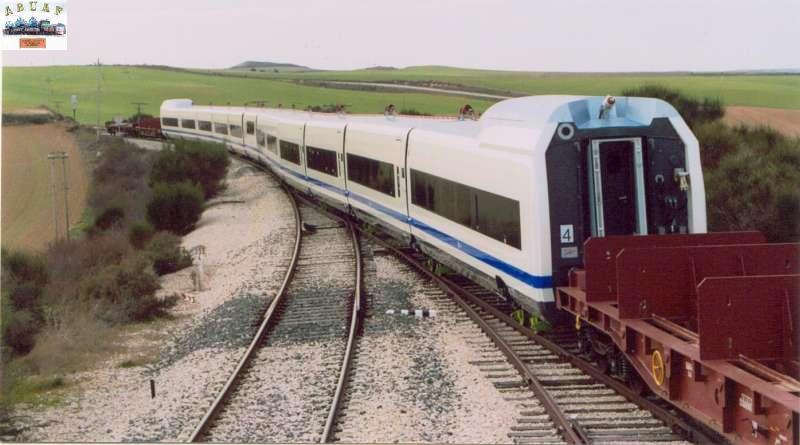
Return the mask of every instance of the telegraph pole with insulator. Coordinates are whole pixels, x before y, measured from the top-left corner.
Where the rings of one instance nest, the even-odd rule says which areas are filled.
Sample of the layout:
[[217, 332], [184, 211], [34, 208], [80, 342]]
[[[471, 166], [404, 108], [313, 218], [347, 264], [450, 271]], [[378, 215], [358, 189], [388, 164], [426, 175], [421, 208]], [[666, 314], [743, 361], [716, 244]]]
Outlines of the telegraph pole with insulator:
[[57, 160], [61, 160], [62, 164], [62, 169], [63, 181], [62, 183], [64, 196], [65, 216], [65, 235], [66, 239], [69, 239], [69, 221], [68, 186], [68, 182], [66, 161], [68, 157], [67, 153], [62, 151], [49, 153], [48, 158], [51, 162], [51, 174], [53, 195], [54, 221], [56, 228], [56, 239], [57, 237], [58, 224], [56, 215], [55, 204], [56, 187], [53, 172], [53, 165]]

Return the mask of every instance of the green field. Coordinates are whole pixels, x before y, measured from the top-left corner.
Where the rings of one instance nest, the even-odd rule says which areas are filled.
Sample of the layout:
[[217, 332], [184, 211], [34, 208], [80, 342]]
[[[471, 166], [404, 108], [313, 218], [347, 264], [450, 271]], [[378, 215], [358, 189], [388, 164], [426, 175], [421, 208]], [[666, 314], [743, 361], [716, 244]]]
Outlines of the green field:
[[[170, 98], [191, 98], [198, 104], [241, 105], [248, 101], [267, 100], [270, 107], [280, 103], [289, 108], [294, 103], [299, 109], [309, 105], [346, 104], [348, 111], [358, 113], [382, 113], [387, 104], [392, 103], [399, 109], [410, 108], [433, 114], [456, 114], [459, 107], [465, 103], [465, 99], [456, 97], [422, 94], [371, 92], [303, 86], [284, 81], [260, 79], [216, 76], [175, 71], [121, 66], [102, 67], [101, 121], [111, 120], [115, 116], [131, 116], [137, 109], [131, 102], [147, 102], [142, 111], [157, 116], [161, 101]], [[52, 100], [64, 101], [60, 106], [62, 114], [70, 114], [69, 96], [78, 94], [77, 120], [91, 124], [96, 121], [96, 68], [91, 66], [54, 66], [50, 67], [3, 67], [3, 107], [8, 108], [31, 107], [48, 104], [48, 76], [51, 80]], [[481, 112], [492, 102], [470, 99], [470, 103]]]
[[[679, 89], [688, 95], [701, 98], [708, 97], [723, 99], [725, 105], [757, 106], [776, 108], [800, 108], [800, 75], [676, 74], [578, 74], [480, 70], [430, 66], [421, 66], [392, 70], [315, 71], [307, 72], [288, 72], [227, 70], [227, 74], [241, 76], [246, 72], [247, 76], [276, 79], [334, 80], [376, 82], [419, 82], [434, 81], [511, 93], [536, 95], [540, 94], [619, 95], [625, 89], [651, 83], [655, 83]], [[218, 70], [213, 73], [224, 73], [226, 70]]]
[[[374, 70], [287, 72], [227, 70], [196, 70], [192, 72], [140, 67], [108, 66], [102, 68], [101, 120], [105, 121], [117, 116], [130, 116], [136, 109], [132, 102], [147, 102], [143, 112], [158, 114], [159, 103], [168, 98], [190, 98], [201, 104], [243, 105], [245, 101], [268, 100], [268, 106], [295, 104], [299, 109], [311, 105], [346, 104], [348, 111], [358, 113], [382, 113], [386, 104], [393, 103], [399, 109], [410, 108], [433, 114], [455, 114], [458, 107], [468, 102], [479, 111], [485, 110], [492, 102], [478, 99], [418, 93], [360, 91], [299, 85], [292, 80], [337, 80], [383, 82], [444, 82], [449, 86], [458, 85], [518, 94], [579, 94], [592, 95], [619, 94], [625, 89], [647, 83], [656, 83], [677, 88], [692, 96], [721, 98], [726, 105], [737, 105], [800, 109], [800, 75], [688, 75], [556, 74], [458, 69], [445, 67], [415, 67], [397, 70]], [[61, 113], [69, 114], [69, 95], [77, 94], [79, 98], [78, 120], [85, 123], [95, 123], [96, 68], [91, 66], [55, 66], [51, 67], [3, 67], [3, 106], [8, 107], [30, 107], [48, 104], [48, 77], [52, 91], [51, 101], [61, 100]]]

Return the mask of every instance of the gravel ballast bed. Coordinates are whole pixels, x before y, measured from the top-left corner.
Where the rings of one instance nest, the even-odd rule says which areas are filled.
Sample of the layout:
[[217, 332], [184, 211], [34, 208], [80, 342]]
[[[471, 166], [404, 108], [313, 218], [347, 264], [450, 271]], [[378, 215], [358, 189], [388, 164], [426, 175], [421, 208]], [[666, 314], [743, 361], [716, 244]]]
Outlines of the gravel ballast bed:
[[[406, 265], [380, 248], [368, 243], [365, 249], [365, 289], [367, 293], [368, 311], [364, 323], [363, 336], [358, 340], [357, 353], [352, 379], [336, 438], [342, 442], [511, 443], [508, 436], [516, 411], [514, 404], [506, 400], [470, 361], [480, 356], [460, 333], [464, 328], [456, 328], [455, 319], [440, 316], [444, 313], [433, 297], [439, 292]], [[417, 318], [397, 313], [403, 309], [437, 309], [440, 315], [432, 318]], [[396, 314], [386, 314], [389, 309], [394, 309]]]

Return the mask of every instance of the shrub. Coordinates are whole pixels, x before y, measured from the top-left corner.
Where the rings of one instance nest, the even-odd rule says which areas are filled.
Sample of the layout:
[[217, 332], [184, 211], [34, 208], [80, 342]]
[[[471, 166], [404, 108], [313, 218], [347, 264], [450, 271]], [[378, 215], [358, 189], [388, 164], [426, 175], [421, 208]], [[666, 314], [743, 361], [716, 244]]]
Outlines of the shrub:
[[124, 218], [121, 222], [121, 227], [126, 228], [131, 222], [144, 219], [146, 203], [150, 195], [148, 176], [154, 154], [119, 139], [104, 140], [105, 148], [102, 152], [97, 164], [93, 171], [93, 178], [88, 199], [88, 203], [91, 208], [99, 210], [114, 207], [120, 208], [124, 213]]
[[83, 282], [81, 292], [82, 298], [99, 303], [99, 316], [102, 320], [114, 323], [143, 320], [155, 315], [162, 306], [162, 302], [155, 297], [155, 292], [159, 287], [157, 278], [150, 270], [150, 262], [144, 255], [134, 255], [127, 258], [118, 264], [110, 265], [101, 269]]
[[197, 186], [187, 181], [173, 184], [156, 183], [153, 189], [153, 195], [147, 206], [148, 221], [158, 230], [168, 230], [177, 234], [184, 234], [189, 232], [198, 220], [203, 210], [203, 191]]
[[128, 238], [131, 245], [137, 249], [142, 249], [153, 236], [155, 231], [152, 225], [145, 221], [146, 222], [138, 222], [133, 225], [129, 231], [129, 235]]
[[724, 108], [721, 100], [705, 98], [702, 101], [685, 95], [681, 91], [663, 86], [650, 84], [624, 90], [621, 95], [626, 96], [651, 97], [661, 99], [671, 104], [680, 114], [689, 126], [694, 129], [698, 125], [705, 122], [711, 122], [721, 119], [724, 115]]
[[123, 209], [119, 207], [108, 207], [102, 211], [95, 220], [93, 226], [94, 232], [104, 231], [109, 229], [114, 226], [119, 226], [124, 218], [125, 214]]
[[35, 338], [43, 324], [43, 312], [42, 301], [43, 291], [48, 279], [45, 263], [42, 258], [15, 251], [8, 251], [3, 249], [1, 254], [2, 258], [2, 268], [0, 282], [2, 293], [0, 297], [0, 311], [2, 311], [2, 338], [4, 345], [16, 354], [24, 354], [31, 350], [36, 342]]
[[165, 149], [159, 152], [150, 172], [150, 183], [155, 184], [161, 182], [165, 183], [190, 182], [197, 184], [202, 188], [205, 198], [209, 198], [218, 193], [230, 162], [228, 152], [222, 144], [182, 140], [177, 140], [173, 147]]
[[41, 323], [30, 311], [24, 310], [15, 310], [11, 309], [8, 319], [4, 320], [3, 333], [3, 342], [15, 353], [20, 355], [25, 354], [32, 350], [36, 342], [35, 338], [41, 327]]
[[[786, 242], [800, 239], [800, 150], [800, 139], [787, 138], [770, 129], [741, 127], [733, 128], [719, 126], [715, 139], [735, 141], [735, 145], [726, 149], [726, 154], [718, 161], [718, 165], [706, 169], [705, 174], [709, 227], [713, 231], [744, 230], [759, 230], [772, 242]], [[705, 140], [701, 140], [701, 146], [705, 146]]]
[[147, 250], [153, 261], [153, 268], [157, 275], [162, 275], [174, 272], [182, 269], [191, 266], [192, 262], [191, 257], [187, 251], [181, 247], [181, 242], [180, 238], [168, 232], [157, 232], [147, 246]]
[[432, 114], [428, 113], [421, 112], [413, 108], [404, 108], [399, 111], [400, 116], [401, 115], [423, 116], [432, 116], [430, 115]]

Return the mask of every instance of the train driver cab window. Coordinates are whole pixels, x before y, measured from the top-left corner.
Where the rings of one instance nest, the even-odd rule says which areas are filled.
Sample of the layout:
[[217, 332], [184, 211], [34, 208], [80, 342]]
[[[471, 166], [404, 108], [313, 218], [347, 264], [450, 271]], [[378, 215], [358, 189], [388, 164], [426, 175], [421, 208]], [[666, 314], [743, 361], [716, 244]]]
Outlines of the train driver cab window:
[[162, 120], [162, 126], [165, 126], [178, 127], [178, 120], [177, 118], [163, 117]]
[[227, 135], [228, 133], [228, 128], [227, 124], [219, 123], [215, 122], [214, 125], [214, 131], [215, 133]]
[[255, 123], [252, 121], [247, 121], [246, 124], [246, 128], [247, 134], [252, 135], [255, 133]]

